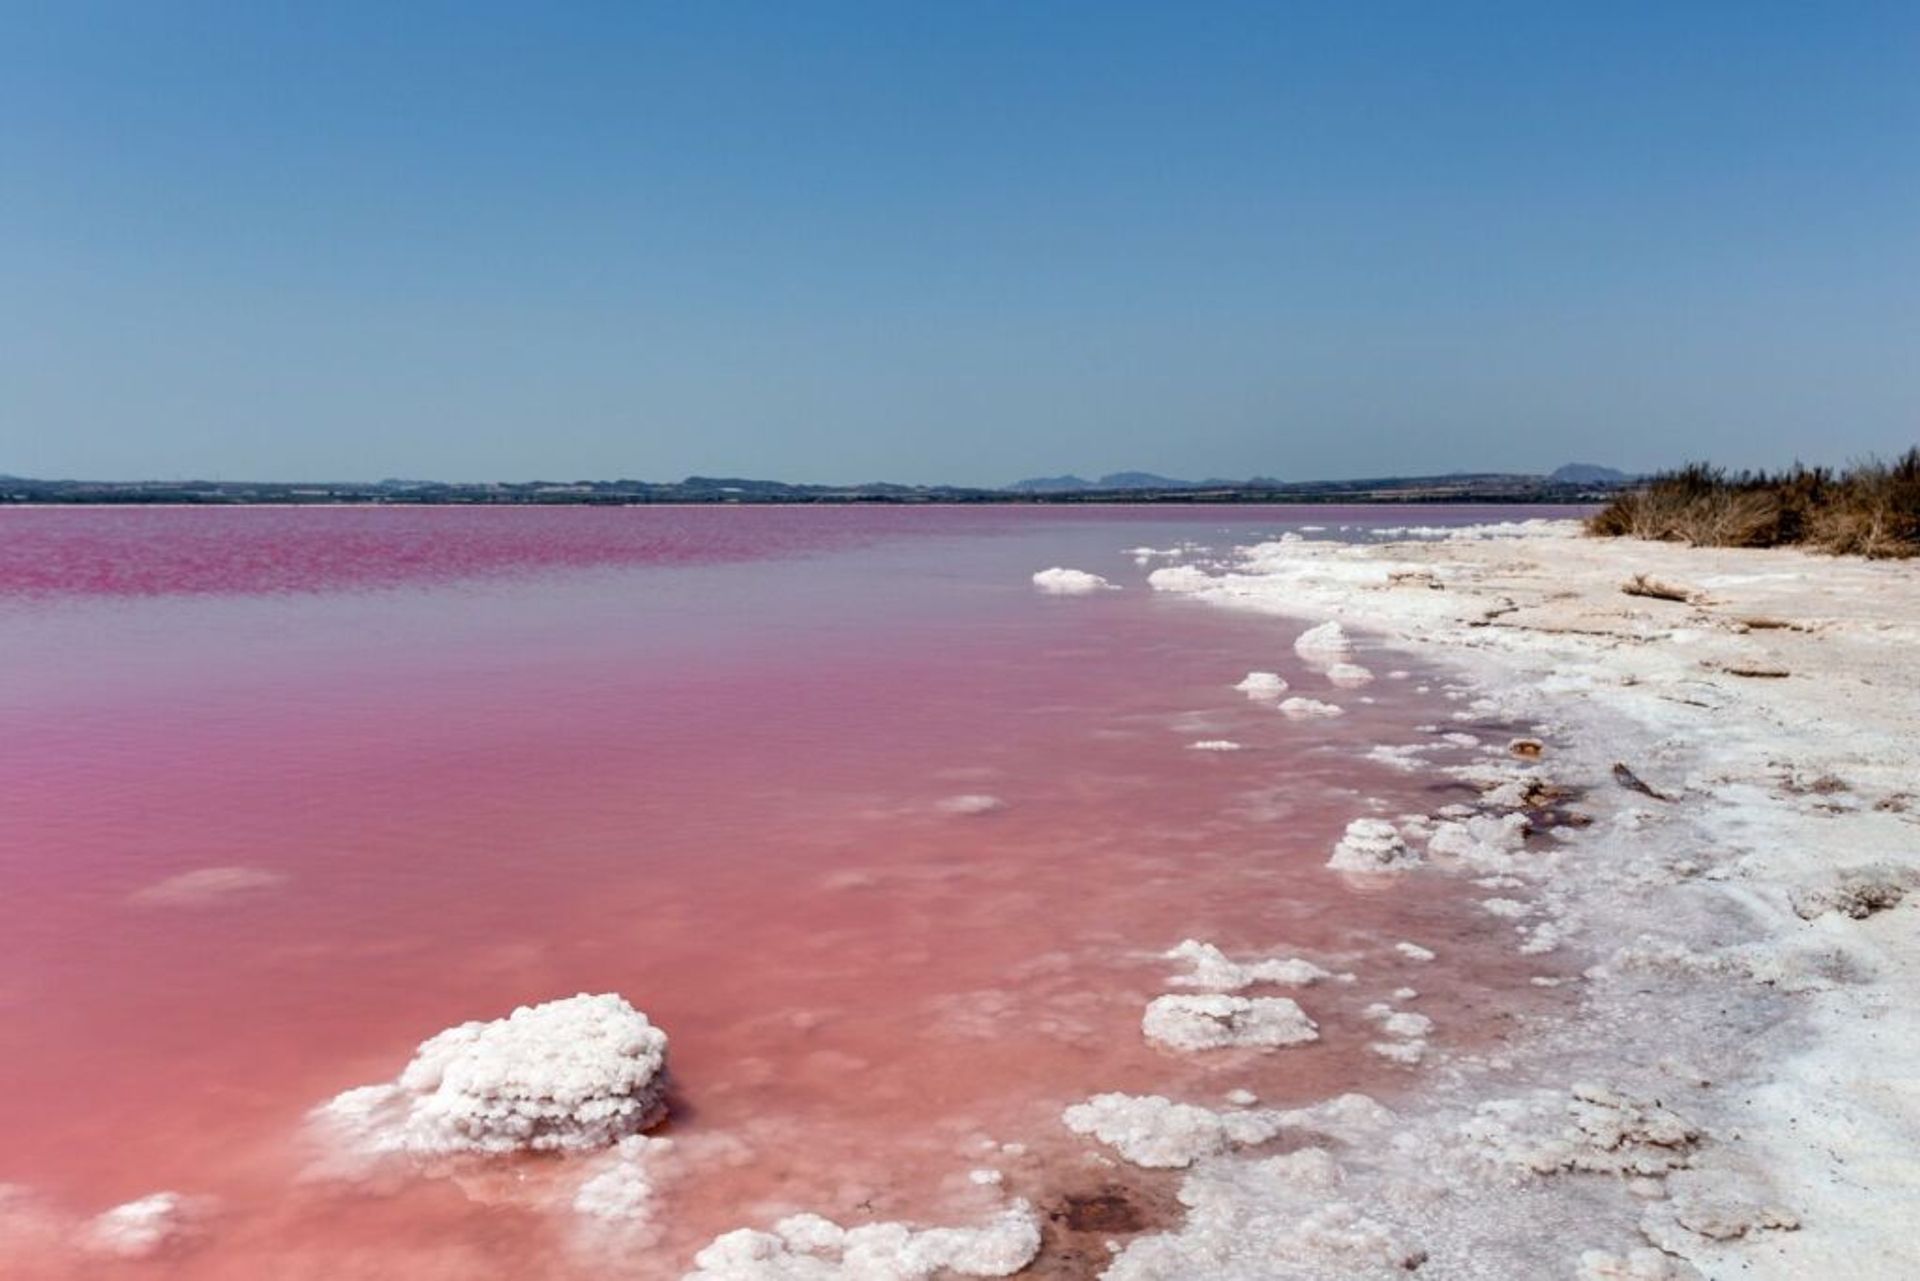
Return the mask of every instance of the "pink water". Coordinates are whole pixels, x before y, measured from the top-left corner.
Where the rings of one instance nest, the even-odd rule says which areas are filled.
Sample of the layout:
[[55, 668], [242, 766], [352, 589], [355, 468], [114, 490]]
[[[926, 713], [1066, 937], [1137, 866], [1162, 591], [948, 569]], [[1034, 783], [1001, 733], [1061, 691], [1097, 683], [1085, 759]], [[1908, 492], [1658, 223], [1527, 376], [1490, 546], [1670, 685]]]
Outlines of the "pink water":
[[[258, 1279], [675, 1277], [713, 1233], [808, 1208], [842, 1219], [963, 1219], [1010, 1192], [1040, 1201], [1086, 1177], [1085, 1146], [1059, 1127], [1060, 1108], [1099, 1090], [1158, 1092], [1209, 1103], [1239, 1086], [1281, 1103], [1359, 1087], [1389, 1096], [1417, 1078], [1369, 1054], [1359, 1008], [1413, 982], [1444, 1037], [1497, 1037], [1491, 1002], [1513, 1010], [1508, 942], [1445, 897], [1365, 893], [1322, 868], [1331, 842], [1372, 797], [1399, 813], [1444, 803], [1434, 781], [1369, 764], [1367, 745], [1413, 741], [1456, 706], [1403, 680], [1337, 694], [1292, 659], [1290, 627], [1153, 595], [1122, 548], [1192, 539], [1225, 549], [1299, 524], [1409, 523], [1407, 509], [0, 510], [0, 1181], [29, 1189], [34, 1209], [0, 1212], [5, 1276], [134, 1275]], [[670, 1032], [683, 1170], [659, 1196], [656, 1238], [607, 1251], [563, 1207], [576, 1172], [565, 1159], [505, 1160], [457, 1176], [315, 1181], [304, 1113], [341, 1089], [393, 1077], [419, 1041], [448, 1025], [579, 991], [620, 991]], [[1236, 950], [1307, 955], [1361, 979], [1299, 995], [1324, 1030], [1320, 1044], [1267, 1054], [1168, 1055], [1141, 1041], [1138, 1016], [1171, 970], [1152, 955], [1191, 935]], [[141, 1262], [104, 1264], [71, 1249], [81, 1217], [162, 1188], [204, 1197], [213, 1208], [201, 1240]], [[1292, 723], [1229, 688], [1254, 667], [1349, 708], [1339, 721]], [[141, 893], [183, 872], [231, 866], [271, 874], [260, 884], [190, 902]], [[1038, 596], [1026, 576], [1052, 563], [1103, 572], [1128, 589], [1081, 599]], [[938, 802], [968, 792], [1003, 798], [1000, 812], [956, 817]], [[1447, 953], [1444, 975], [1393, 956], [1402, 937]], [[983, 1162], [1007, 1171], [1005, 1192], [956, 1189]], [[985, 1139], [1028, 1144], [1025, 1157], [983, 1156]], [[1242, 741], [1237, 754], [1186, 750], [1204, 737]]]

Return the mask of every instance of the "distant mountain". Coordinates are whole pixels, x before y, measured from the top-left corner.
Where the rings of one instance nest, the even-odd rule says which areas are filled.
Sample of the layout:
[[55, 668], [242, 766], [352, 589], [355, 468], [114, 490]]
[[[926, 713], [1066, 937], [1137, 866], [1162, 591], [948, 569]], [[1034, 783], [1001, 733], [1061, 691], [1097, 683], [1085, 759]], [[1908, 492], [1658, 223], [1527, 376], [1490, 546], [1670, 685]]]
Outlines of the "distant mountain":
[[1628, 473], [1600, 465], [1581, 463], [1569, 463], [1558, 468], [1550, 474], [1549, 479], [1555, 482], [1574, 485], [1619, 484], [1632, 479]]
[[1109, 474], [1100, 478], [1094, 487], [1103, 490], [1133, 490], [1138, 489], [1165, 490], [1197, 487], [1195, 482], [1170, 478], [1146, 472], [1129, 471]]
[[1139, 471], [1109, 473], [1093, 481], [1072, 474], [1066, 475], [1025, 479], [1006, 487], [1008, 492], [1040, 494], [1081, 492], [1086, 491], [1175, 490], [1234, 483], [1230, 482], [1195, 482], [1175, 479]]
[[1006, 486], [1007, 491], [1025, 493], [1058, 493], [1077, 492], [1095, 488], [1093, 483], [1076, 475], [1051, 476], [1025, 479]]

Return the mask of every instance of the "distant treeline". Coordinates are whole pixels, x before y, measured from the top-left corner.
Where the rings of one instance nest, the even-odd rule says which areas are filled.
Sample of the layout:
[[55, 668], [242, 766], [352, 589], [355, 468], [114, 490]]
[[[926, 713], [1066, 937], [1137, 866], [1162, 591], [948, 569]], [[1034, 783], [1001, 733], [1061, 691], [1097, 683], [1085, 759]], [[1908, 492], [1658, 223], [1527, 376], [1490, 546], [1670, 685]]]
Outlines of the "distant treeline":
[[1734, 473], [1699, 462], [1655, 477], [1641, 487], [1620, 494], [1587, 523], [1596, 535], [1622, 535], [1710, 546], [1752, 547], [1807, 546], [1833, 553], [1892, 559], [1920, 555], [1920, 448], [1913, 448], [1891, 463], [1871, 460], [1843, 470], [1798, 466], [1776, 473], [1746, 471]]
[[1527, 474], [1474, 473], [1317, 482], [1260, 481], [1206, 485], [1175, 482], [1167, 489], [1144, 487], [1043, 492], [877, 483], [846, 486], [811, 485], [743, 478], [690, 477], [677, 483], [633, 480], [462, 484], [425, 481], [391, 481], [367, 483], [282, 483], [217, 481], [133, 482], [45, 480], [0, 476], [0, 504], [285, 505], [580, 505], [613, 506], [655, 504], [1100, 504], [1405, 503], [1583, 503], [1601, 501], [1615, 491], [1618, 482], [1566, 480]]

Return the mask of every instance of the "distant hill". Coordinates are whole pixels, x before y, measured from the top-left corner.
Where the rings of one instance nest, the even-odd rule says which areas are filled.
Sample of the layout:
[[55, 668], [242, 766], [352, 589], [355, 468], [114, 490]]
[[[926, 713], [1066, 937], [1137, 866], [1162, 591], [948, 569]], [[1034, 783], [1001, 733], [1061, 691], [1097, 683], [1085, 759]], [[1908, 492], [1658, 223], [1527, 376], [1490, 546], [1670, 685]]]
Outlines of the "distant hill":
[[1005, 487], [1009, 492], [1030, 493], [1036, 494], [1078, 492], [1095, 488], [1093, 483], [1079, 476], [1069, 475], [1023, 479]]
[[1095, 487], [1104, 490], [1167, 490], [1199, 487], [1196, 482], [1175, 479], [1144, 472], [1129, 471], [1108, 474], [1100, 478]]
[[1612, 468], [1599, 465], [1583, 463], [1570, 463], [1560, 467], [1550, 474], [1548, 479], [1554, 482], [1573, 485], [1620, 484], [1632, 479], [1628, 473]]
[[1096, 491], [1106, 492], [1136, 490], [1164, 491], [1233, 484], [1237, 482], [1195, 482], [1175, 479], [1141, 471], [1128, 471], [1107, 474], [1093, 481], [1072, 474], [1050, 477], [1029, 478], [1005, 487], [1008, 492], [1039, 494]]

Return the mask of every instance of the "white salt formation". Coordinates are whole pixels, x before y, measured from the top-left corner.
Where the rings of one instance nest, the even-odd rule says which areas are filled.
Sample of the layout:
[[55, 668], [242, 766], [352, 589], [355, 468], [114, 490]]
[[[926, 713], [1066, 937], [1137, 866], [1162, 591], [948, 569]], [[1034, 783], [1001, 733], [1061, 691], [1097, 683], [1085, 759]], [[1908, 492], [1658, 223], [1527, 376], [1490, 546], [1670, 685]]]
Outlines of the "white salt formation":
[[159, 1192], [115, 1207], [99, 1215], [87, 1226], [82, 1243], [89, 1251], [124, 1259], [148, 1258], [179, 1243], [191, 1233], [190, 1206], [186, 1198], [175, 1192]]
[[1262, 671], [1251, 671], [1232, 688], [1244, 693], [1250, 698], [1277, 698], [1286, 693], [1289, 687], [1288, 682], [1277, 673]]
[[281, 873], [263, 869], [233, 866], [200, 868], [173, 876], [134, 892], [130, 897], [131, 902], [152, 906], [198, 907], [277, 888], [288, 879]]
[[[1092, 1137], [1114, 1148], [1128, 1162], [1149, 1169], [1185, 1168], [1206, 1157], [1268, 1141], [1288, 1131], [1323, 1136], [1369, 1137], [1392, 1120], [1392, 1113], [1365, 1095], [1342, 1095], [1305, 1108], [1215, 1111], [1153, 1095], [1143, 1097], [1110, 1092], [1065, 1109], [1062, 1122], [1074, 1133]], [[1238, 1089], [1229, 1096], [1252, 1104], [1253, 1095]]]
[[1361, 818], [1350, 822], [1327, 863], [1328, 868], [1349, 872], [1371, 872], [1394, 871], [1420, 866], [1420, 856], [1408, 846], [1392, 822], [1383, 819]]
[[1007, 803], [1001, 798], [990, 794], [962, 794], [945, 798], [937, 803], [937, 808], [944, 813], [960, 816], [976, 816], [996, 812], [1005, 808]]
[[1213, 752], [1234, 752], [1242, 750], [1242, 744], [1232, 740], [1200, 740], [1189, 744], [1190, 750], [1195, 750]]
[[1366, 685], [1374, 680], [1373, 672], [1363, 666], [1348, 662], [1339, 662], [1328, 667], [1325, 674], [1332, 683], [1343, 688], [1352, 688]]
[[1496, 1163], [1541, 1175], [1572, 1171], [1655, 1178], [1688, 1166], [1702, 1137], [1701, 1129], [1657, 1101], [1636, 1098], [1603, 1085], [1581, 1084], [1572, 1087], [1570, 1098], [1545, 1090], [1517, 1099], [1497, 1100], [1478, 1106], [1472, 1119], [1461, 1127], [1462, 1138], [1478, 1146]]
[[1324, 1148], [1307, 1149], [1244, 1164], [1218, 1162], [1189, 1177], [1179, 1193], [1189, 1212], [1181, 1233], [1143, 1237], [1131, 1243], [1102, 1275], [1105, 1281], [1166, 1281], [1207, 1278], [1211, 1281], [1277, 1281], [1280, 1277], [1325, 1281], [1412, 1275], [1423, 1256], [1353, 1202], [1337, 1199], [1342, 1174]]
[[584, 1151], [604, 1147], [655, 1124], [664, 1114], [666, 1035], [620, 996], [583, 994], [517, 1010], [504, 1019], [458, 1025], [427, 1040], [394, 1083], [350, 1089], [315, 1111], [316, 1120], [359, 1152], [432, 1156], [538, 1151]]
[[576, 1213], [592, 1220], [642, 1227], [651, 1218], [651, 1204], [662, 1177], [656, 1163], [675, 1148], [672, 1140], [632, 1134], [618, 1141], [604, 1158], [594, 1158], [601, 1163], [577, 1188], [571, 1206]]
[[1301, 656], [1313, 659], [1334, 659], [1350, 654], [1353, 648], [1351, 639], [1338, 621], [1329, 621], [1309, 629], [1296, 639], [1294, 648]]
[[1280, 702], [1278, 710], [1291, 719], [1301, 719], [1339, 716], [1344, 714], [1343, 709], [1336, 705], [1308, 698], [1292, 697]]
[[1198, 1106], [1176, 1103], [1161, 1096], [1134, 1096], [1108, 1092], [1066, 1109], [1062, 1119], [1071, 1132], [1095, 1138], [1115, 1149], [1126, 1161], [1144, 1168], [1160, 1169], [1185, 1168], [1200, 1158], [1234, 1148], [1265, 1142], [1281, 1131], [1277, 1113], [1262, 1111], [1215, 1111]]
[[1274, 1048], [1317, 1041], [1317, 1025], [1289, 998], [1251, 998], [1223, 995], [1165, 995], [1151, 1001], [1143, 1017], [1142, 1030], [1149, 1041], [1171, 1048], [1186, 1051], [1234, 1047]]
[[[1289, 986], [1305, 986], [1337, 977], [1311, 962], [1296, 958], [1271, 958], [1245, 963], [1233, 962], [1216, 946], [1188, 938], [1165, 954], [1167, 959], [1186, 962], [1191, 968], [1189, 973], [1169, 978], [1169, 985], [1219, 992], [1233, 992], [1261, 983]], [[1351, 980], [1352, 975], [1339, 975], [1341, 980]]]
[[1049, 594], [1074, 595], [1088, 594], [1115, 588], [1113, 584], [1101, 576], [1084, 571], [1060, 567], [1053, 567], [1032, 574], [1032, 582], [1036, 588]]
[[987, 1223], [979, 1227], [917, 1229], [901, 1223], [881, 1222], [847, 1229], [818, 1215], [802, 1214], [779, 1220], [770, 1231], [740, 1229], [721, 1235], [694, 1257], [695, 1268], [682, 1281], [923, 1281], [945, 1273], [965, 1277], [1006, 1277], [1024, 1269], [1040, 1251], [1041, 1237], [1039, 1219], [1028, 1202], [1016, 1201]]
[[1514, 857], [1522, 851], [1529, 824], [1526, 817], [1518, 812], [1499, 815], [1477, 814], [1461, 820], [1447, 820], [1437, 823], [1428, 842], [1428, 852], [1433, 856], [1457, 859], [1471, 870], [1490, 873], [1506, 873], [1516, 869], [1522, 861]]

